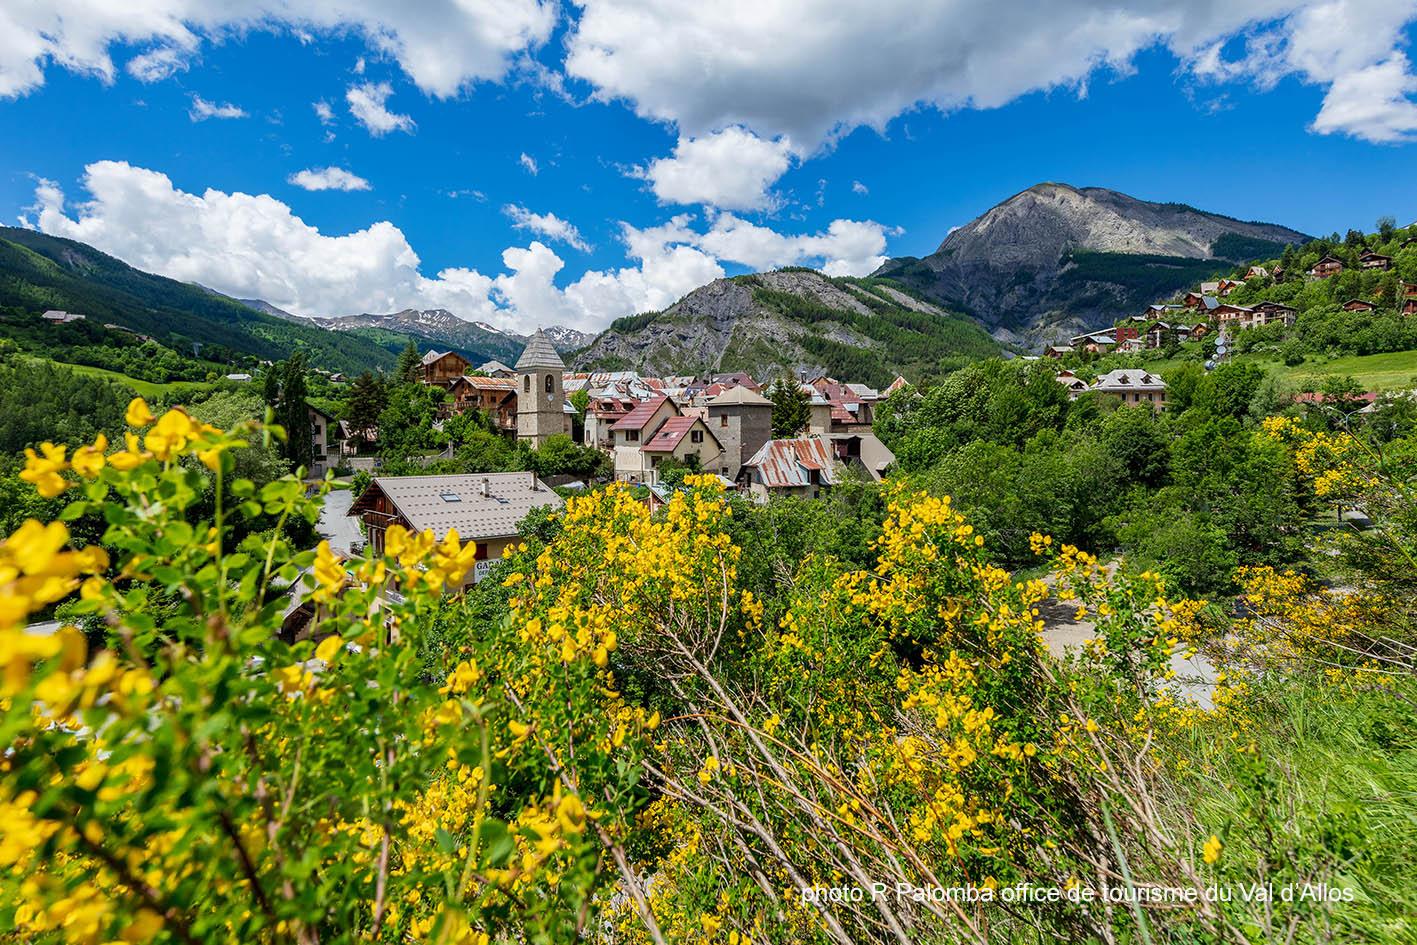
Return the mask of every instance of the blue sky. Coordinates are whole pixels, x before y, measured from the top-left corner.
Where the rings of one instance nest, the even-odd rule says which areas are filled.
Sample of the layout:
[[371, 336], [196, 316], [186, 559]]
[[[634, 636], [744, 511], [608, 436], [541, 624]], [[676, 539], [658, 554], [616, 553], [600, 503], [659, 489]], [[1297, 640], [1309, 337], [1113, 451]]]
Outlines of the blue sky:
[[[795, 0], [682, 4], [675, 0], [593, 0], [556, 6], [541, 0], [501, 0], [495, 18], [434, 1], [413, 12], [374, 0], [314, 0], [268, 8], [264, 1], [153, 0], [160, 15], [137, 20], [109, 0], [57, 0], [58, 20], [34, 11], [0, 47], [0, 203], [5, 219], [90, 242], [140, 267], [314, 315], [440, 306], [511, 329], [558, 322], [592, 330], [620, 315], [662, 306], [715, 275], [793, 263], [864, 275], [885, 256], [930, 253], [951, 228], [1042, 179], [1105, 187], [1318, 233], [1371, 226], [1380, 214], [1417, 218], [1413, 149], [1412, 4], [1337, 0], [1319, 3], [1235, 2], [1217, 8], [1156, 0], [1109, 6], [1000, 0], [985, 23], [974, 4]], [[348, 189], [308, 189], [312, 182], [342, 180]]]

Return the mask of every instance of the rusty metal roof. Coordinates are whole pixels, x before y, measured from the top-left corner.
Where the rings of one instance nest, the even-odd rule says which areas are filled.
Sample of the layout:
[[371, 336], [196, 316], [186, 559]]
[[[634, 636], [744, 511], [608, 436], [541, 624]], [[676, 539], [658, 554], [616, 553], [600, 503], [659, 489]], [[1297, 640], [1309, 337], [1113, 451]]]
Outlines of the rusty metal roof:
[[811, 472], [820, 472], [819, 483], [833, 485], [838, 481], [838, 463], [831, 441], [817, 436], [793, 439], [769, 440], [743, 466], [758, 470], [763, 485], [771, 489], [812, 485]]

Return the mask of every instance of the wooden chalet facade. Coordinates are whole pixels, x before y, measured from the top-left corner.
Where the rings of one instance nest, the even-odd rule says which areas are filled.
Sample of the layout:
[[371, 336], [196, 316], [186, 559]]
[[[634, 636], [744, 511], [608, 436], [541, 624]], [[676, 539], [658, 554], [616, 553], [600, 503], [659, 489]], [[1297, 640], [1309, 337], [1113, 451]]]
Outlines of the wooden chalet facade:
[[444, 352], [430, 351], [423, 356], [419, 366], [420, 378], [424, 383], [445, 385], [467, 373], [470, 367], [469, 361], [453, 351]]
[[1359, 256], [1360, 267], [1365, 269], [1385, 271], [1391, 268], [1392, 262], [1392, 257], [1371, 251], [1367, 251]]
[[1342, 272], [1344, 267], [1343, 262], [1333, 255], [1325, 255], [1309, 271], [1309, 275], [1314, 278], [1321, 279], [1329, 278]]

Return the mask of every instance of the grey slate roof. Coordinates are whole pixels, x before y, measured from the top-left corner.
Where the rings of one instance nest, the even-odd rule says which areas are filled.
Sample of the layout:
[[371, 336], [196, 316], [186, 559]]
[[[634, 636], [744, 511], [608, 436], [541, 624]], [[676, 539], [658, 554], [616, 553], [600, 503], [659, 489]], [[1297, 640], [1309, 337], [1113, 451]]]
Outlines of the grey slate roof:
[[771, 406], [771, 401], [762, 395], [743, 385], [732, 387], [707, 401], [709, 406], [756, 405], [764, 405]]
[[516, 364], [515, 369], [519, 371], [541, 368], [565, 371], [565, 365], [553, 344], [542, 329], [538, 329], [531, 337]]
[[[437, 539], [442, 540], [450, 529], [455, 528], [463, 541], [510, 537], [517, 534], [516, 526], [532, 509], [544, 506], [563, 507], [563, 500], [530, 472], [392, 477], [375, 477], [368, 488], [351, 506], [348, 515], [361, 515], [381, 492], [416, 532], [431, 529]], [[481, 487], [484, 480], [488, 483], [488, 495], [484, 496]]]

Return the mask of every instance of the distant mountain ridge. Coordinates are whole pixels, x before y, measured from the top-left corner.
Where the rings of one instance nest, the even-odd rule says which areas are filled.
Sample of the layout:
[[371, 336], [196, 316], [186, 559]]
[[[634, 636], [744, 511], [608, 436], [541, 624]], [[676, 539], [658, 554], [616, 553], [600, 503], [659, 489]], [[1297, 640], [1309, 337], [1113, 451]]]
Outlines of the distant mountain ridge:
[[1165, 295], [1191, 285], [1235, 263], [1276, 255], [1286, 244], [1305, 242], [1307, 235], [1276, 224], [1243, 221], [1180, 204], [1146, 202], [1110, 189], [1041, 183], [1011, 197], [946, 236], [935, 252], [923, 258], [903, 257], [886, 261], [874, 275], [899, 281], [934, 303], [970, 314], [1001, 340], [1032, 344], [1080, 329], [1100, 327]]
[[144, 272], [83, 243], [22, 228], [0, 227], [0, 310], [34, 315], [53, 308], [79, 313], [100, 324], [115, 324], [151, 338], [188, 356], [197, 345], [202, 357], [221, 362], [240, 354], [267, 360], [281, 360], [298, 349], [306, 351], [312, 365], [343, 372], [392, 367], [396, 359], [388, 350], [364, 338], [327, 331], [316, 325], [292, 322], [199, 286]]
[[[242, 303], [260, 311], [290, 320], [316, 325], [327, 330], [361, 336], [392, 351], [401, 350], [411, 338], [423, 349], [457, 350], [476, 366], [492, 359], [513, 365], [530, 336], [502, 330], [484, 322], [467, 321], [444, 309], [407, 309], [387, 314], [364, 314], [351, 316], [313, 317], [296, 316], [260, 299], [242, 299]], [[555, 324], [544, 329], [557, 349], [563, 353], [574, 352], [589, 342], [593, 335]]]
[[744, 370], [766, 379], [783, 369], [828, 373], [841, 379], [885, 386], [902, 371], [914, 377], [942, 373], [973, 359], [998, 354], [999, 346], [972, 321], [920, 300], [886, 281], [828, 277], [807, 268], [785, 270], [719, 279], [697, 289], [663, 311], [620, 318], [575, 357], [577, 369], [634, 370], [654, 375]]

